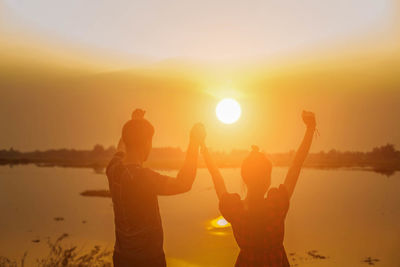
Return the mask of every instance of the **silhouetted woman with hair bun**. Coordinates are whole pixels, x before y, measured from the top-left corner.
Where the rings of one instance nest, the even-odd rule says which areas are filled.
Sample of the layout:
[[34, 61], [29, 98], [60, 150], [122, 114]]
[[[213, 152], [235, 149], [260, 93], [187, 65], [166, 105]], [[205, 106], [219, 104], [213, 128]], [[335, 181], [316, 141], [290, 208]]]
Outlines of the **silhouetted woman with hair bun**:
[[284, 236], [284, 224], [286, 215], [289, 208], [289, 203], [299, 176], [301, 168], [311, 145], [316, 125], [314, 113], [303, 111], [302, 117], [307, 129], [303, 140], [288, 171], [285, 181], [277, 188], [270, 188], [272, 164], [265, 154], [260, 152], [258, 146], [252, 146], [252, 150], [248, 156], [243, 162], [241, 168], [241, 176], [247, 188], [247, 194], [243, 201], [237, 193], [228, 193], [222, 176], [212, 159], [205, 145], [202, 145], [202, 153], [213, 180], [216, 192], [219, 199], [219, 209], [224, 218], [231, 223], [234, 235], [237, 243], [240, 248], [240, 252], [235, 265], [240, 267], [249, 266], [253, 267], [266, 266], [270, 267], [281, 266], [287, 267], [290, 266], [283, 244]]

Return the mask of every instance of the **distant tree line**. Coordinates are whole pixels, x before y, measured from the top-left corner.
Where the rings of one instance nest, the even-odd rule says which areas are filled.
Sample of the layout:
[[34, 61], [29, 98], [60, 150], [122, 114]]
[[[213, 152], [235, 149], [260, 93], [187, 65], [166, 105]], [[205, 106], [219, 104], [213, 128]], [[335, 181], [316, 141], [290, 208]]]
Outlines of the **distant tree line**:
[[[106, 149], [101, 145], [97, 144], [90, 150], [60, 149], [54, 149], [43, 151], [22, 152], [12, 149], [14, 148], [0, 150], [0, 164], [23, 164], [32, 163], [42, 166], [59, 166], [92, 167], [100, 170], [105, 167], [116, 151], [115, 147], [112, 146]], [[334, 149], [327, 152], [323, 151], [316, 153], [310, 153], [305, 163], [305, 167], [324, 168], [355, 167], [366, 168], [370, 168], [388, 175], [392, 174], [395, 170], [400, 170], [400, 151], [396, 150], [394, 145], [387, 144], [382, 146], [374, 148], [369, 152], [349, 151], [342, 152]], [[176, 169], [180, 167], [184, 159], [185, 153], [179, 148], [166, 147], [162, 148], [153, 148], [147, 164], [152, 167], [162, 169]], [[213, 156], [220, 167], [239, 167], [242, 161], [250, 151], [247, 150], [233, 150], [229, 152], [220, 152], [216, 151], [212, 152]], [[295, 151], [291, 151], [286, 153], [276, 153], [268, 155], [275, 166], [289, 166], [294, 156]], [[199, 166], [205, 166], [201, 161]]]

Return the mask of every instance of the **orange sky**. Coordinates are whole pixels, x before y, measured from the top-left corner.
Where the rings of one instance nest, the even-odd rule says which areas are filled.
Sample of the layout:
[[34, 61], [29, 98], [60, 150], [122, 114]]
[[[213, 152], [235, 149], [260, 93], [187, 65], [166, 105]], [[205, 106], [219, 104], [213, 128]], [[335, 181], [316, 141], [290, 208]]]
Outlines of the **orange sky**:
[[[322, 44], [313, 43], [298, 51], [272, 54], [268, 56], [237, 61], [233, 64], [231, 60], [212, 62], [184, 58], [164, 59], [148, 61], [134, 60], [132, 54], [123, 59], [112, 52], [99, 55], [103, 48], [93, 45], [93, 51], [88, 52], [88, 45], [63, 44], [62, 38], [52, 38], [31, 27], [29, 31], [18, 25], [17, 29], [3, 23], [0, 28], [2, 38], [0, 42], [0, 116], [1, 134], [0, 149], [12, 147], [23, 150], [58, 148], [89, 148], [98, 142], [106, 146], [116, 144], [123, 122], [128, 119], [132, 110], [137, 107], [146, 108], [148, 117], [156, 127], [154, 146], [186, 146], [189, 128], [194, 122], [201, 121], [205, 123], [209, 133], [209, 144], [216, 149], [246, 148], [257, 143], [262, 149], [272, 152], [285, 151], [296, 148], [301, 139], [304, 129], [300, 117], [302, 108], [316, 111], [320, 134], [313, 151], [335, 148], [343, 150], [367, 150], [375, 146], [390, 142], [400, 146], [400, 129], [397, 116], [400, 112], [400, 52], [397, 40], [398, 24], [343, 39]], [[215, 107], [220, 98], [233, 96], [242, 104], [242, 118], [234, 125], [225, 125], [216, 120]]]

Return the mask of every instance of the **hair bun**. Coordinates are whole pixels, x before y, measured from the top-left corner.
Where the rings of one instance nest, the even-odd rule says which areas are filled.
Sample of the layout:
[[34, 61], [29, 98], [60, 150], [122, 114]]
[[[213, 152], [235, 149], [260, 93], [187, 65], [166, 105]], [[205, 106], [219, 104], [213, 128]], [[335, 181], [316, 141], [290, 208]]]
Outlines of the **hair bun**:
[[252, 148], [252, 152], [259, 152], [259, 147], [256, 145], [252, 145], [251, 148]]
[[145, 112], [144, 110], [140, 109], [135, 109], [132, 114], [131, 119], [134, 120], [139, 120], [144, 118]]

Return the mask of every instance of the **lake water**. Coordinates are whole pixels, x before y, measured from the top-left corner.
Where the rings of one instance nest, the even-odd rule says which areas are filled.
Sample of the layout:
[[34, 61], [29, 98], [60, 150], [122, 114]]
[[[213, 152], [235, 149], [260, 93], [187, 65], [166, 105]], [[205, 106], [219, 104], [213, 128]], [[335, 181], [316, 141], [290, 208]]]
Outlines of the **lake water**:
[[[378, 266], [400, 266], [400, 176], [399, 172], [388, 178], [377, 173], [359, 170], [328, 170], [304, 169], [292, 199], [286, 222], [285, 246], [288, 254], [293, 253], [289, 258], [292, 265], [305, 266], [368, 266], [363, 260], [368, 257], [380, 260], [371, 262]], [[71, 236], [64, 241], [65, 245], [77, 245], [85, 249], [97, 244], [112, 249], [114, 240], [114, 228], [111, 198], [83, 197], [79, 193], [85, 190], [107, 189], [108, 185], [105, 175], [96, 173], [90, 169], [66, 168], [46, 168], [27, 165], [10, 168], [6, 166], [0, 167], [0, 256], [18, 259], [28, 250], [27, 262], [33, 264], [35, 259], [47, 253], [46, 237], [54, 239], [66, 232]], [[165, 238], [165, 250], [169, 266], [233, 266], [238, 250], [230, 228], [220, 229], [214, 228], [210, 222], [219, 216], [217, 201], [210, 177], [205, 169], [200, 169], [192, 190], [186, 194], [159, 198]], [[223, 169], [222, 172], [229, 190], [244, 193], [239, 169]], [[273, 171], [273, 186], [281, 183], [288, 169], [276, 167]], [[313, 257], [307, 253], [314, 250], [316, 254], [328, 257], [324, 260]], [[175, 175], [177, 171], [166, 171], [165, 174]], [[58, 222], [54, 217], [63, 217]], [[41, 240], [37, 244], [31, 240]]]

